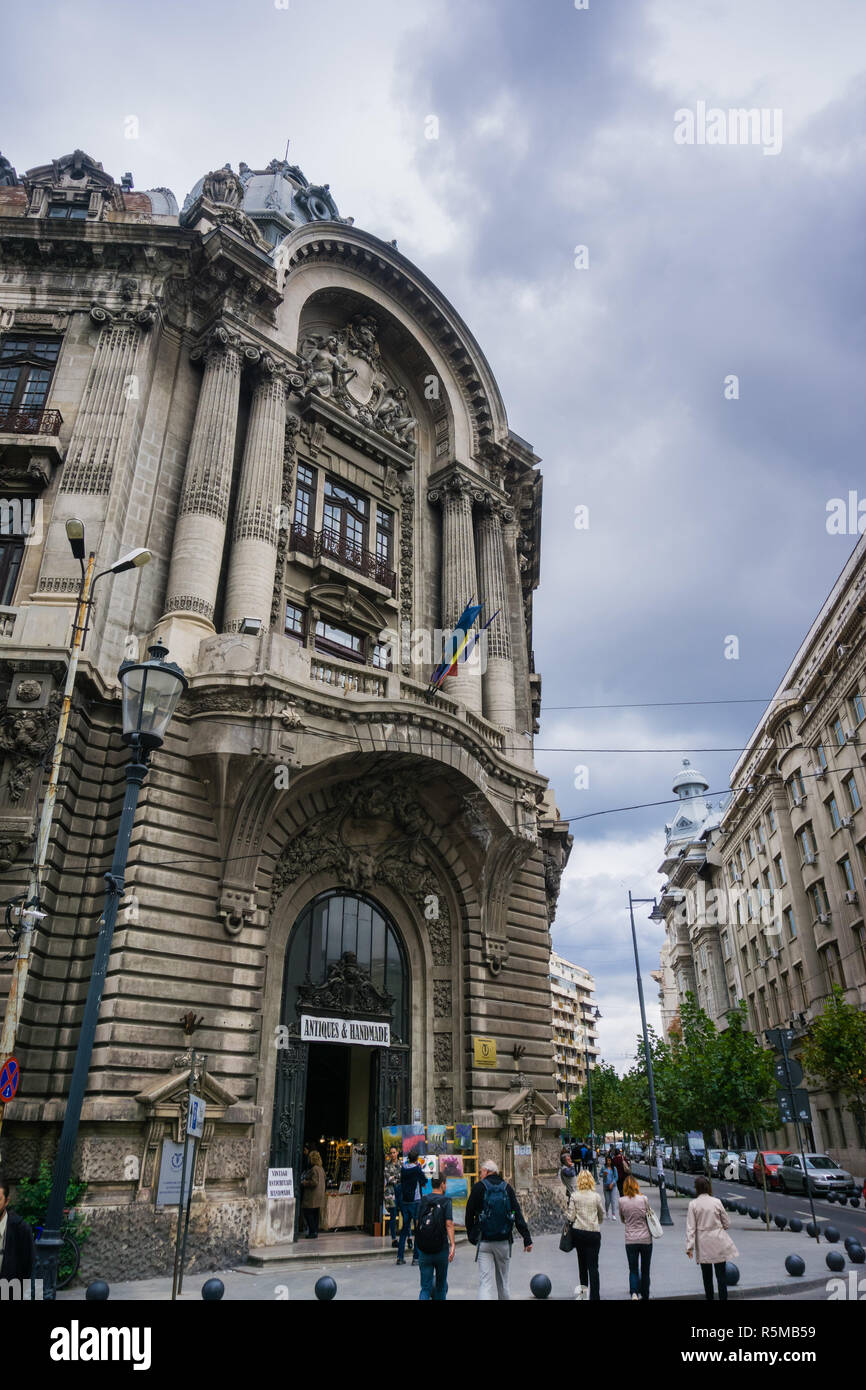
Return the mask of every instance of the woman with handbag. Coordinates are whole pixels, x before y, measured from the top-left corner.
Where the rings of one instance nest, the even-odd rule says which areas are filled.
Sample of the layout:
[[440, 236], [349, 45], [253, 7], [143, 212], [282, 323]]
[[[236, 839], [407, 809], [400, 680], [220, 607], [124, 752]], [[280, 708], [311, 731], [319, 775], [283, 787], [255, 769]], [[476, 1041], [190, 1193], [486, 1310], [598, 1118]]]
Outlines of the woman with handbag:
[[711, 1195], [710, 1180], [701, 1174], [695, 1178], [695, 1199], [690, 1202], [687, 1211], [686, 1236], [686, 1252], [689, 1259], [695, 1258], [701, 1269], [706, 1298], [711, 1301], [714, 1297], [713, 1284], [713, 1272], [715, 1269], [719, 1301], [727, 1301], [726, 1261], [738, 1256], [738, 1251], [728, 1232], [730, 1219], [721, 1201]]
[[632, 1301], [648, 1300], [650, 1287], [650, 1267], [653, 1237], [662, 1235], [661, 1228], [646, 1196], [642, 1195], [637, 1180], [632, 1176], [626, 1176], [623, 1186], [623, 1193], [620, 1199], [620, 1217], [625, 1225], [625, 1244], [629, 1273], [629, 1286]]
[[560, 1244], [560, 1248], [570, 1248], [565, 1243], [570, 1233], [571, 1247], [577, 1251], [580, 1284], [575, 1288], [575, 1299], [585, 1301], [600, 1301], [599, 1271], [598, 1267], [601, 1236], [601, 1223], [604, 1219], [604, 1205], [596, 1189], [594, 1180], [589, 1170], [582, 1170], [577, 1177], [576, 1190], [569, 1193], [567, 1208], [567, 1226]]

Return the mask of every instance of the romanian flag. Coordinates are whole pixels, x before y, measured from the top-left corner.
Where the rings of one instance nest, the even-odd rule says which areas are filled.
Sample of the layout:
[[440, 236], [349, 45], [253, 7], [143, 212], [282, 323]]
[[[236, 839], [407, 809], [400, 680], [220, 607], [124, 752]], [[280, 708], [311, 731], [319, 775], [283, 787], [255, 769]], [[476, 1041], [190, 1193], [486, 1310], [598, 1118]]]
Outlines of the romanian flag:
[[484, 626], [476, 631], [472, 631], [472, 627], [482, 610], [483, 603], [476, 605], [471, 601], [458, 619], [451, 636], [446, 644], [445, 659], [432, 671], [427, 692], [431, 694], [440, 689], [445, 679], [455, 674], [459, 662], [467, 660], [483, 631], [488, 627], [498, 613], [494, 613]]

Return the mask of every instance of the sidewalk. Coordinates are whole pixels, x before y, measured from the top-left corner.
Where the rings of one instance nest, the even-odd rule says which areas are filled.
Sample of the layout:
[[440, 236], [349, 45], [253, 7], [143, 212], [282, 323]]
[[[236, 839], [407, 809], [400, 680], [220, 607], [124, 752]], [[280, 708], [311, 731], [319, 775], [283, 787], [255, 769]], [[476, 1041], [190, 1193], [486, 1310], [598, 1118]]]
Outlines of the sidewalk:
[[[225, 1271], [194, 1271], [186, 1273], [182, 1301], [200, 1301], [201, 1284], [214, 1275], [224, 1281], [226, 1300], [313, 1300], [316, 1280], [327, 1273], [337, 1281], [337, 1300], [418, 1300], [419, 1271], [409, 1263], [398, 1268], [392, 1258], [350, 1260], [336, 1249], [330, 1255], [324, 1235], [318, 1242], [317, 1258], [262, 1267], [244, 1266]], [[810, 1240], [804, 1232], [795, 1235], [732, 1213], [730, 1232], [739, 1251], [740, 1284], [729, 1292], [731, 1299], [784, 1297], [788, 1293], [801, 1295], [812, 1289], [815, 1300], [823, 1300], [831, 1274], [824, 1260], [830, 1246]], [[654, 1245], [651, 1270], [651, 1297], [658, 1300], [704, 1299], [700, 1271], [684, 1252], [687, 1199], [669, 1197], [674, 1223]], [[559, 1235], [541, 1235], [535, 1239], [533, 1251], [526, 1255], [519, 1240], [515, 1243], [511, 1271], [511, 1291], [513, 1300], [533, 1299], [528, 1284], [534, 1273], [545, 1272], [552, 1281], [552, 1300], [573, 1299], [578, 1277], [576, 1256], [558, 1251]], [[629, 1296], [622, 1224], [606, 1220], [602, 1230], [600, 1274], [602, 1300], [625, 1301]], [[473, 1247], [460, 1243], [449, 1274], [449, 1298], [465, 1300], [477, 1299], [478, 1280]], [[172, 1279], [164, 1277], [112, 1285], [111, 1300], [169, 1300]], [[806, 1262], [806, 1273], [798, 1279], [788, 1275], [783, 1264], [789, 1253], [799, 1253]], [[83, 1287], [58, 1294], [59, 1300], [84, 1298]], [[650, 1198], [658, 1212], [657, 1193]], [[850, 1265], [861, 1275], [864, 1267]]]

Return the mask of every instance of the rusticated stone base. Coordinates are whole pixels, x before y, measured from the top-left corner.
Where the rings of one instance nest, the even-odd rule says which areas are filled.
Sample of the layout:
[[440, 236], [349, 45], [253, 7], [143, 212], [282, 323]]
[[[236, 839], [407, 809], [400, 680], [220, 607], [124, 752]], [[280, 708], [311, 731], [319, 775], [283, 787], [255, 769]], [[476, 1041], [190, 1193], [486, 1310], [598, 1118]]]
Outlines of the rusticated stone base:
[[566, 1194], [564, 1185], [558, 1178], [555, 1185], [551, 1183], [537, 1182], [531, 1190], [521, 1193], [519, 1199], [524, 1216], [533, 1235], [542, 1234], [557, 1233], [561, 1231], [566, 1209]]
[[[110, 1282], [172, 1274], [178, 1210], [165, 1208], [155, 1209], [148, 1204], [129, 1204], [121, 1206], [80, 1207], [82, 1218], [92, 1229], [83, 1246], [78, 1281], [87, 1284], [98, 1277]], [[252, 1203], [246, 1198], [229, 1201], [193, 1201], [185, 1262], [185, 1272], [220, 1270], [246, 1261], [249, 1247]]]

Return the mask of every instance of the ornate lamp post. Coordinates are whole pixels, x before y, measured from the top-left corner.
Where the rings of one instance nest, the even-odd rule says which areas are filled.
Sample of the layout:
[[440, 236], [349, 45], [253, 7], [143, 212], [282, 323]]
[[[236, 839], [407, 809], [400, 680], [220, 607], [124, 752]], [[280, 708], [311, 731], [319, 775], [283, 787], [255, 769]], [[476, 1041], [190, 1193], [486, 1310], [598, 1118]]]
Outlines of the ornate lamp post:
[[168, 649], [158, 643], [149, 649], [150, 661], [122, 663], [118, 673], [122, 691], [123, 738], [132, 752], [126, 771], [126, 790], [111, 869], [105, 876], [106, 890], [87, 998], [54, 1169], [43, 1237], [37, 1246], [45, 1299], [55, 1299], [59, 1252], [62, 1241], [61, 1224], [91, 1060], [96, 1028], [119, 904], [124, 892], [124, 878], [130, 841], [140, 789], [146, 775], [151, 751], [163, 744], [165, 732], [180, 697], [189, 684], [179, 666], [164, 661]]
[[[593, 1110], [591, 1077], [588, 1038], [588, 1030], [585, 1026], [584, 1032], [585, 1046], [585, 1061], [588, 1093], [589, 1113], [591, 1132], [590, 1139], [592, 1172], [595, 1180], [597, 1180], [597, 1165]], [[597, 1020], [603, 1017], [596, 1006], [593, 1012], [593, 1017]]]
[[635, 903], [652, 903], [653, 911], [650, 916], [653, 921], [663, 920], [663, 916], [658, 907], [655, 898], [634, 898], [629, 890], [629, 908], [642, 1029], [648, 1083], [652, 1125], [656, 1149], [658, 1180], [660, 1196], [660, 1225], [673, 1225], [667, 1201], [659, 1121], [647, 1026], [641, 973], [635, 925], [633, 907]]

